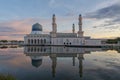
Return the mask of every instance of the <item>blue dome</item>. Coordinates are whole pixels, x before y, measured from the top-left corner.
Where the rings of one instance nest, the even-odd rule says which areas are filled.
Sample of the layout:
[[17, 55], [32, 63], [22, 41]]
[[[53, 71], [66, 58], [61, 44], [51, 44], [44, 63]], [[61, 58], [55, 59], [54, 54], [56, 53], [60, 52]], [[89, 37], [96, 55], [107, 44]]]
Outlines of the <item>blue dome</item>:
[[32, 30], [33, 31], [42, 31], [42, 25], [41, 25], [38, 23], [34, 24], [33, 23]]

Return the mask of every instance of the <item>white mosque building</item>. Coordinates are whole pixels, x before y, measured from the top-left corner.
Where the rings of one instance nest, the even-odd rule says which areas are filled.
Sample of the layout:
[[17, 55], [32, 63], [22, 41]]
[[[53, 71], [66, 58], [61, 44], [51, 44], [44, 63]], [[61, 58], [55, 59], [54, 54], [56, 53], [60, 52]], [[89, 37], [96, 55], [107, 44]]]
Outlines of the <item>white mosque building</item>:
[[29, 46], [38, 45], [45, 45], [60, 46], [64, 45], [73, 46], [100, 46], [102, 44], [102, 40], [98, 39], [92, 39], [89, 37], [83, 36], [84, 32], [83, 30], [82, 32], [82, 17], [80, 14], [78, 20], [79, 21], [78, 24], [79, 29], [77, 33], [75, 33], [75, 26], [73, 23], [73, 29], [71, 33], [61, 33], [57, 32], [57, 27], [55, 14], [53, 14], [52, 21], [52, 31], [48, 34], [44, 34], [43, 32], [42, 25], [38, 23], [33, 24], [31, 33], [26, 35], [25, 37], [24, 35], [24, 44]]

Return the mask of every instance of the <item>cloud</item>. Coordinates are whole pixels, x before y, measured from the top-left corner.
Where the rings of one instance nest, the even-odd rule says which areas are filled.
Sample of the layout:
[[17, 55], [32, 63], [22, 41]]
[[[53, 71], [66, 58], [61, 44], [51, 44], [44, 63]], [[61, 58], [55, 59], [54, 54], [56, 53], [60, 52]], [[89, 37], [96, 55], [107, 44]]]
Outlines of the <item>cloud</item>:
[[116, 29], [120, 28], [119, 25], [120, 27], [120, 3], [115, 3], [115, 4], [105, 7], [94, 12], [87, 13], [85, 17], [88, 18], [96, 20], [95, 22], [100, 22], [101, 20], [104, 21], [100, 23], [100, 24], [92, 26], [95, 28], [100, 27], [102, 27], [106, 29]]
[[117, 4], [112, 5], [98, 10], [94, 12], [88, 13], [86, 16], [89, 18], [101, 19], [110, 18], [111, 20], [111, 18], [115, 19], [120, 17], [119, 13], [120, 15], [120, 4], [117, 3]]
[[102, 1], [102, 2], [95, 5], [93, 9], [93, 11], [103, 8], [107, 7], [114, 4], [119, 3], [119, 0], [106, 0]]
[[11, 27], [1, 26], [0, 27], [0, 32], [16, 32], [17, 30]]
[[51, 5], [55, 4], [55, 0], [50, 0], [49, 5]]
[[[16, 39], [23, 39], [23, 36], [28, 33], [29, 33], [32, 23], [36, 22], [36, 20], [32, 19], [24, 19], [22, 20], [14, 20], [2, 22], [0, 22], [0, 33], [1, 39], [9, 39], [7, 40]], [[19, 37], [16, 37], [17, 36]]]
[[71, 17], [75, 16], [75, 12], [73, 11], [69, 11], [67, 12], [66, 12], [65, 16]]
[[55, 0], [50, 0], [48, 4], [49, 6], [50, 7], [55, 8], [55, 5], [57, 7], [59, 5], [57, 5]]

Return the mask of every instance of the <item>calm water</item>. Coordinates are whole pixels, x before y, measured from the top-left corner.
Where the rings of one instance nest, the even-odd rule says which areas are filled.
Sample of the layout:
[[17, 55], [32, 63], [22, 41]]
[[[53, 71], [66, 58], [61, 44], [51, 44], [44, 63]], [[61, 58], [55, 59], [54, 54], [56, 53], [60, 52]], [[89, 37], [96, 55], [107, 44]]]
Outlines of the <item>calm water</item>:
[[19, 80], [117, 80], [115, 79], [120, 80], [120, 53], [114, 50], [103, 50], [100, 48], [94, 49], [96, 48], [79, 48], [61, 47], [37, 47], [33, 46], [35, 47], [16, 48], [12, 48], [0, 49], [0, 73], [5, 74], [10, 74], [12, 75]]

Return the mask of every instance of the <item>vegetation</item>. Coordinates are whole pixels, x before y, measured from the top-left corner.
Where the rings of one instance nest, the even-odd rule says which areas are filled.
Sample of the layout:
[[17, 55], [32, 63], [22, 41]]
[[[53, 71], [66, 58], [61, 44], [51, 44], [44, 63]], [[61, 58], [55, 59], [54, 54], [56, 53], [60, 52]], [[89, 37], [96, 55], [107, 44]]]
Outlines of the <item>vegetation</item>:
[[117, 44], [118, 42], [119, 40], [120, 42], [120, 38], [117, 38], [113, 39], [108, 39], [106, 42], [106, 43], [111, 44]]
[[0, 74], [0, 80], [16, 80], [13, 76], [9, 75], [6, 75]]
[[115, 39], [108, 39], [106, 42], [106, 43], [111, 44], [117, 44], [118, 41]]
[[12, 40], [9, 42], [17, 42], [17, 40]]
[[24, 42], [21, 40], [0, 40], [0, 42]]
[[9, 41], [5, 40], [0, 40], [0, 42], [4, 42], [4, 43]]

